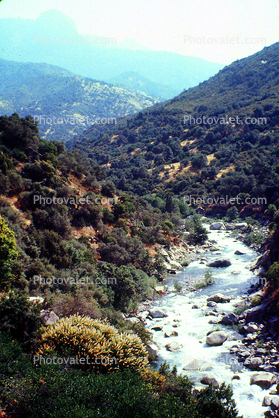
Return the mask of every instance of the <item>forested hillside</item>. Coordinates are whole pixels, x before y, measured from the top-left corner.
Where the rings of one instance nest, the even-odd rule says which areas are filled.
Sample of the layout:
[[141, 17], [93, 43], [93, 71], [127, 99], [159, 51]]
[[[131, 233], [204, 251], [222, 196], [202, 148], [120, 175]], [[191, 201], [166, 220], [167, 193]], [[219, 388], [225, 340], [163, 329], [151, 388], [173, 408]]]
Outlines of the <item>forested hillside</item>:
[[143, 111], [133, 116], [119, 119], [116, 128], [104, 128], [100, 130], [93, 127], [83, 134], [81, 138], [72, 144], [74, 149], [83, 150], [94, 163], [100, 164], [106, 169], [108, 178], [112, 179], [118, 188], [124, 191], [132, 190], [138, 195], [143, 196], [153, 194], [160, 197], [169, 192], [178, 197], [191, 195], [195, 198], [209, 197], [221, 199], [221, 197], [238, 198], [241, 203], [263, 198], [259, 203], [267, 208], [269, 204], [274, 204], [278, 207], [278, 197], [279, 172], [278, 165], [279, 113], [278, 101], [279, 93], [279, 42], [252, 56], [235, 62], [199, 86], [188, 90], [176, 98]]
[[16, 112], [22, 117], [31, 115], [38, 121], [41, 136], [45, 139], [50, 140], [68, 141], [93, 125], [115, 125], [117, 117], [128, 115], [155, 104], [158, 100], [141, 92], [135, 92], [122, 87], [118, 87], [104, 82], [78, 76], [62, 68], [46, 64], [22, 63], [0, 59], [0, 75], [1, 79], [0, 92], [0, 114], [10, 115]]
[[[90, 165], [89, 159], [75, 151], [67, 153], [64, 143], [57, 141], [46, 142], [40, 138], [37, 125], [31, 117], [20, 119], [16, 113], [12, 117], [0, 117], [0, 266], [1, 270], [0, 329], [0, 342], [1, 416], [25, 418], [78, 416], [87, 417], [176, 417], [187, 416], [205, 418], [218, 411], [230, 418], [238, 417], [231, 389], [222, 385], [219, 389], [207, 388], [194, 397], [191, 393], [192, 385], [186, 376], [181, 376], [164, 364], [157, 373], [149, 368], [147, 345], [150, 341], [150, 335], [141, 324], [124, 320], [123, 312], [132, 312], [139, 302], [153, 295], [157, 279], [161, 280], [165, 270], [162, 260], [156, 250], [163, 245], [167, 249], [174, 240], [179, 246], [184, 227], [180, 217], [192, 213], [188, 206], [167, 196], [162, 209], [154, 208], [144, 199], [118, 191], [113, 183], [107, 180], [102, 167]], [[189, 241], [203, 242], [207, 235], [194, 215], [187, 225]], [[44, 363], [44, 359], [65, 359], [65, 355], [71, 363]], [[91, 361], [84, 363], [85, 358]]]

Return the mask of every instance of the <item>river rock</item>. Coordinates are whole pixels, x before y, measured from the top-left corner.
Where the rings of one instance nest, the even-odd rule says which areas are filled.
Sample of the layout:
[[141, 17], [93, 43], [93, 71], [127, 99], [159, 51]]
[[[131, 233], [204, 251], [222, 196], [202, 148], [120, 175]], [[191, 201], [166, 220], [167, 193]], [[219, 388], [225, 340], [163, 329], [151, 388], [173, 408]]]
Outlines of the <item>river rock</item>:
[[232, 380], [240, 380], [240, 376], [238, 375], [234, 375], [232, 378]]
[[233, 313], [229, 313], [222, 317], [221, 321], [220, 322], [225, 325], [229, 325], [236, 324], [238, 320], [238, 317]]
[[264, 397], [262, 404], [262, 406], [270, 406], [271, 404], [272, 397], [267, 395], [267, 396]]
[[222, 345], [225, 340], [227, 339], [227, 334], [224, 333], [226, 332], [220, 331], [216, 331], [211, 333], [206, 337], [206, 343], [211, 346], [218, 346]]
[[150, 343], [149, 345], [148, 343], [146, 347], [148, 352], [151, 357], [156, 358], [158, 357], [158, 345], [157, 347], [156, 343]]
[[210, 225], [210, 230], [224, 230], [225, 228], [225, 226], [223, 222], [215, 222]]
[[248, 333], [253, 333], [258, 331], [259, 329], [259, 328], [256, 324], [250, 323], [248, 325], [244, 326], [245, 331]]
[[218, 313], [211, 311], [209, 311], [205, 313], [205, 316], [218, 316]]
[[212, 368], [212, 366], [208, 363], [203, 360], [193, 359], [195, 360], [193, 360], [185, 366], [184, 365], [183, 370], [190, 371], [204, 371], [211, 370]]
[[153, 318], [161, 318], [169, 316], [166, 313], [159, 309], [151, 309], [153, 310], [149, 310], [149, 315]]
[[230, 266], [231, 264], [230, 260], [226, 259], [217, 259], [212, 262], [207, 264], [208, 267], [222, 268]]
[[207, 322], [210, 324], [214, 324], [214, 325], [218, 323], [219, 322], [218, 319], [212, 319]]
[[157, 285], [159, 286], [155, 286], [154, 289], [159, 295], [163, 295], [167, 293], [167, 286]]
[[208, 302], [212, 301], [218, 303], [226, 303], [230, 301], [231, 300], [230, 298], [223, 295], [219, 293], [217, 294], [216, 294], [207, 298], [207, 299]]
[[279, 396], [272, 396], [271, 402], [271, 406], [270, 404], [272, 410], [278, 410], [279, 408]]
[[128, 317], [130, 318], [126, 318], [126, 322], [127, 321], [133, 324], [137, 324], [141, 322], [140, 319], [139, 319], [135, 317]]
[[216, 302], [210, 301], [208, 301], [207, 304], [208, 307], [215, 307], [217, 305]]
[[178, 332], [176, 331], [168, 331], [164, 333], [164, 337], [168, 338], [169, 337], [178, 336]]
[[209, 385], [212, 384], [215, 389], [219, 388], [219, 384], [217, 380], [212, 376], [206, 375], [207, 376], [203, 376], [200, 380], [201, 383], [205, 385]]
[[276, 383], [276, 377], [274, 374], [267, 372], [258, 372], [260, 373], [253, 374], [250, 380], [250, 385], [251, 385], [255, 384], [259, 386], [263, 389], [269, 389], [272, 385]]
[[43, 321], [46, 326], [51, 325], [58, 321], [59, 319], [59, 318], [55, 313], [54, 311], [46, 310], [42, 310], [40, 313], [41, 320]]
[[239, 255], [244, 255], [247, 253], [244, 253], [238, 250], [237, 249], [234, 253], [234, 254]]
[[199, 306], [195, 304], [192, 306], [192, 309], [199, 309]]
[[172, 342], [166, 345], [165, 346], [168, 351], [176, 351], [182, 348], [184, 346], [180, 343], [176, 342]]
[[245, 228], [247, 227], [247, 223], [234, 223], [233, 225], [233, 229], [240, 229]]
[[163, 330], [163, 326], [161, 325], [156, 326], [152, 327], [152, 330], [156, 331], [160, 331]]
[[244, 367], [245, 366], [251, 369], [251, 370], [255, 370], [259, 368], [259, 366], [263, 365], [263, 361], [262, 358], [258, 357], [255, 357], [251, 358], [247, 358], [244, 363]]
[[240, 315], [240, 319], [244, 318], [246, 323], [255, 322], [259, 322], [262, 320], [265, 313], [265, 308], [267, 308], [263, 305], [261, 305], [245, 310], [241, 316]]

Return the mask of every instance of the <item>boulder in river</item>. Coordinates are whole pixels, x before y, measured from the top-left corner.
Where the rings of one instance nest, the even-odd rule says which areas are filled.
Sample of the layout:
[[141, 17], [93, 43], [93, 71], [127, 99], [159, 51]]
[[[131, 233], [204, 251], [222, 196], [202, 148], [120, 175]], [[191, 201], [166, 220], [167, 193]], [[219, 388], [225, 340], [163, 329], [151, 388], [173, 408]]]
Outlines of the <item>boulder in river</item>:
[[244, 367], [245, 366], [252, 370], [255, 370], [259, 368], [259, 366], [263, 365], [263, 361], [262, 358], [258, 357], [254, 357], [252, 358], [247, 358], [244, 363]]
[[279, 410], [279, 396], [272, 396], [271, 402], [271, 406], [270, 404], [272, 410]]
[[165, 346], [168, 351], [176, 351], [182, 348], [184, 346], [180, 343], [176, 342], [172, 342], [170, 343]]
[[212, 301], [208, 301], [207, 304], [208, 307], [215, 307], [217, 305], [216, 302]]
[[253, 374], [250, 380], [250, 385], [251, 385], [255, 384], [259, 386], [263, 389], [269, 389], [272, 385], [276, 383], [276, 377], [273, 373], [265, 372], [261, 372]]
[[158, 325], [153, 327], [152, 326], [152, 330], [156, 331], [160, 331], [163, 330], [163, 325]]
[[227, 336], [227, 335], [225, 332], [221, 331], [217, 331], [210, 333], [206, 338], [206, 343], [211, 346], [218, 346], [222, 345], [225, 340], [226, 342]]
[[166, 313], [159, 309], [151, 309], [153, 310], [149, 310], [149, 315], [153, 318], [161, 318], [169, 316]]
[[215, 222], [210, 225], [210, 230], [224, 230], [225, 228], [225, 226], [223, 222]]
[[176, 331], [168, 331], [164, 333], [164, 337], [168, 338], [169, 337], [178, 336], [178, 332]]
[[212, 302], [221, 303], [226, 303], [230, 301], [232, 299], [229, 297], [227, 297], [222, 294], [218, 293], [219, 294], [216, 294], [207, 298], [207, 302], [214, 301]]
[[212, 368], [212, 366], [208, 363], [203, 360], [195, 359], [193, 360], [185, 366], [184, 365], [183, 370], [190, 371], [204, 371], [211, 370]]
[[242, 223], [234, 223], [233, 225], [233, 229], [242, 229], [247, 227], [248, 226], [246, 222], [245, 224], [244, 222]]
[[244, 253], [238, 250], [236, 250], [234, 254], [239, 255], [244, 255], [247, 253]]
[[158, 285], [154, 287], [154, 289], [156, 292], [157, 293], [162, 296], [163, 295], [167, 293], [167, 286]]
[[217, 380], [212, 376], [206, 375], [207, 376], [203, 376], [200, 380], [201, 383], [207, 385], [208, 385], [212, 384], [215, 389], [219, 388], [219, 384]]
[[151, 355], [151, 358], [157, 358], [158, 356], [158, 346], [154, 343], [150, 343], [149, 345], [148, 343], [146, 347], [149, 354], [150, 357]]
[[236, 324], [238, 320], [238, 317], [233, 313], [229, 313], [222, 317], [222, 318], [220, 322], [221, 323], [225, 325], [229, 325]]
[[231, 265], [231, 261], [227, 259], [217, 259], [212, 262], [207, 264], [208, 267], [222, 268], [227, 267]]

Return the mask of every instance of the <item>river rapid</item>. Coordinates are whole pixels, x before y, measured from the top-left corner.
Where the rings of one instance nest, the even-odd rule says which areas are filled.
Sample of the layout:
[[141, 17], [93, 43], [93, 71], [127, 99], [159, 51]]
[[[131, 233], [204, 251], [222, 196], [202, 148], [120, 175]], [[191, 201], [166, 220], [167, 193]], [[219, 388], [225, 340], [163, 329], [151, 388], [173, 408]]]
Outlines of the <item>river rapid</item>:
[[[262, 406], [263, 399], [273, 388], [265, 391], [256, 385], [250, 385], [250, 378], [256, 371], [251, 371], [238, 362], [237, 358], [230, 354], [230, 347], [240, 343], [242, 338], [235, 327], [209, 323], [209, 321], [220, 320], [223, 314], [235, 311], [234, 305], [247, 297], [247, 290], [259, 280], [249, 269], [254, 264], [259, 255], [254, 251], [235, 239], [228, 231], [208, 231], [210, 240], [216, 240], [217, 251], [207, 251], [200, 255], [200, 259], [195, 261], [174, 276], [169, 277], [166, 283], [171, 291], [148, 305], [148, 308], [158, 308], [164, 311], [168, 316], [164, 318], [147, 320], [146, 328], [152, 332], [153, 338], [158, 347], [158, 358], [156, 362], [157, 369], [164, 360], [172, 367], [176, 364], [178, 373], [186, 374], [195, 384], [197, 388], [205, 387], [200, 382], [200, 378], [206, 375], [213, 375], [219, 383], [231, 384], [239, 413], [245, 418], [262, 418], [267, 408]], [[219, 258], [231, 260], [231, 266], [224, 268], [209, 268], [213, 276], [212, 284], [199, 290], [194, 291], [184, 290], [180, 293], [175, 292], [173, 285], [175, 278], [185, 287], [185, 283], [189, 278], [194, 282], [196, 277], [203, 276], [208, 269], [206, 264]], [[228, 335], [227, 340], [220, 346], [208, 346], [205, 341], [207, 333], [214, 330], [224, 330]], [[204, 314], [214, 311], [212, 307], [207, 307], [207, 297], [220, 293], [233, 299], [228, 303], [218, 303], [214, 312], [208, 316]], [[172, 342], [182, 343], [182, 348], [172, 352], [167, 350], [165, 346]], [[163, 334], [177, 330], [178, 335], [167, 338]], [[163, 326], [162, 330], [155, 331], [151, 329], [155, 326]], [[245, 254], [241, 255], [235, 255], [236, 249]], [[234, 375], [239, 375], [239, 380], [232, 379]], [[187, 365], [189, 365], [187, 370], [182, 369]], [[201, 257], [207, 260], [201, 261]], [[197, 305], [193, 310], [193, 305]]]

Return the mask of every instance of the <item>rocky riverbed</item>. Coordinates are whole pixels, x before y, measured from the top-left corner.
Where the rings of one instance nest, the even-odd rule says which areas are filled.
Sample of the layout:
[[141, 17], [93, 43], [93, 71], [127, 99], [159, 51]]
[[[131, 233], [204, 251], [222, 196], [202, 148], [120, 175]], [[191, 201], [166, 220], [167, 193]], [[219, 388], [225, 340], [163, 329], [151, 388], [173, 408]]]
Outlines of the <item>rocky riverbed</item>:
[[[194, 259], [187, 268], [181, 268], [176, 275], [171, 275], [165, 283], [157, 289], [157, 293], [163, 296], [158, 300], [143, 302], [136, 319], [143, 322], [153, 335], [154, 343], [150, 345], [150, 352], [157, 357], [157, 366], [165, 360], [171, 365], [176, 365], [179, 371], [188, 375], [195, 384], [195, 390], [199, 390], [202, 386], [211, 382], [216, 387], [223, 382], [231, 384], [234, 392], [234, 397], [240, 412], [246, 418], [256, 418], [265, 416], [278, 417], [279, 397], [278, 377], [279, 373], [279, 341], [276, 335], [278, 328], [278, 318], [271, 318], [267, 321], [263, 320], [264, 303], [262, 304], [263, 290], [254, 291], [260, 285], [264, 285], [263, 279], [249, 270], [260, 255], [234, 238], [231, 234], [233, 229], [229, 229], [223, 224], [209, 227], [210, 240], [206, 245], [195, 247]], [[207, 287], [200, 287], [207, 271], [211, 272], [211, 281]], [[181, 292], [174, 292], [174, 279], [181, 284]], [[246, 226], [237, 225], [239, 236]], [[165, 255], [171, 261], [170, 252]], [[187, 247], [186, 251], [193, 252]]]

